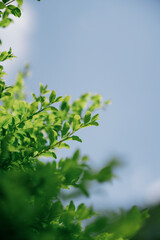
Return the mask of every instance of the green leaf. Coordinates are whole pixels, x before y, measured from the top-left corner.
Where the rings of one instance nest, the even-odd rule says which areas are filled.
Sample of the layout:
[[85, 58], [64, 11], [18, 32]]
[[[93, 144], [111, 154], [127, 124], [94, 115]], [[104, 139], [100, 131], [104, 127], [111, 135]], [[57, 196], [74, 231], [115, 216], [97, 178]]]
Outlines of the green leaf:
[[63, 98], [64, 97], [60, 96], [56, 98], [54, 102], [59, 102], [63, 100]]
[[56, 145], [56, 147], [60, 149], [62, 148], [66, 148], [69, 149], [71, 147], [67, 144], [62, 142]]
[[8, 56], [8, 52], [4, 51], [0, 53], [0, 61], [2, 61], [6, 60]]
[[53, 111], [53, 112], [57, 112], [58, 110], [58, 109], [52, 106], [50, 106], [46, 108]]
[[9, 18], [3, 18], [1, 22], [0, 20], [0, 27], [1, 27], [5, 28], [6, 27], [12, 22], [13, 22], [13, 20]]
[[82, 143], [82, 139], [77, 136], [73, 135], [72, 137], [67, 138], [67, 140], [74, 140]]
[[90, 218], [95, 215], [95, 213], [91, 207], [89, 208], [86, 207], [84, 203], [81, 203], [78, 207], [76, 213], [78, 220], [83, 220], [89, 218]]
[[52, 129], [49, 129], [48, 132], [48, 136], [50, 143], [51, 146], [57, 139], [57, 132]]
[[6, 125], [10, 124], [11, 120], [11, 116], [9, 114], [8, 116], [2, 117], [1, 116], [0, 122], [0, 126], [1, 128], [6, 126]]
[[3, 3], [6, 3], [10, 1], [11, 0], [2, 0]]
[[88, 123], [91, 119], [91, 112], [89, 111], [87, 111], [84, 117], [84, 124]]
[[6, 7], [4, 3], [2, 2], [0, 2], [0, 9], [4, 9]]
[[11, 4], [7, 6], [7, 9], [13, 10], [17, 7], [15, 6]]
[[75, 160], [77, 162], [78, 161], [80, 157], [80, 152], [78, 148], [74, 153], [72, 158], [74, 162]]
[[89, 160], [88, 156], [83, 156], [82, 159], [83, 162], [85, 162]]
[[11, 47], [7, 53], [6, 51], [0, 52], [0, 61], [4, 61], [8, 59], [12, 59], [14, 57], [11, 51]]
[[21, 5], [23, 4], [23, 0], [17, 0], [17, 2], [20, 6]]
[[21, 17], [21, 10], [17, 7], [12, 10], [11, 11], [12, 14], [17, 17]]
[[21, 11], [18, 7], [12, 11], [12, 14], [17, 17], [21, 17]]
[[114, 172], [113, 174], [113, 169], [121, 164], [120, 163], [120, 162], [115, 159], [112, 160], [112, 161], [108, 163], [106, 167], [102, 168], [98, 174], [97, 174], [96, 178], [98, 182], [102, 182], [109, 181], [114, 177], [115, 177]]
[[53, 89], [49, 97], [49, 102], [52, 103], [53, 103], [56, 97], [56, 93]]
[[70, 209], [68, 210], [75, 211], [75, 206], [73, 201], [70, 201], [69, 208]]
[[42, 83], [40, 83], [40, 94], [43, 94], [44, 87]]
[[30, 115], [31, 115], [37, 111], [38, 109], [38, 102], [33, 102], [30, 106]]
[[3, 95], [6, 96], [11, 96], [11, 93], [9, 92], [4, 92]]
[[89, 125], [90, 125], [93, 126], [91, 125], [95, 126], [99, 126], [99, 123], [97, 122], [90, 122]]
[[57, 157], [55, 153], [50, 151], [48, 151], [43, 153], [39, 156], [49, 157], [53, 157], [51, 158], [57, 159]]
[[97, 114], [93, 116], [91, 120], [93, 122], [97, 120], [98, 120], [99, 116], [99, 114]]
[[79, 115], [75, 115], [72, 122], [72, 127], [73, 131], [75, 131], [79, 129], [80, 127], [80, 123], [81, 125], [80, 120], [80, 116]]
[[105, 101], [106, 106], [107, 105], [112, 103], [111, 100], [106, 100], [108, 101]]
[[65, 122], [62, 129], [61, 134], [62, 138], [64, 136], [69, 132], [70, 128], [70, 124], [67, 122]]

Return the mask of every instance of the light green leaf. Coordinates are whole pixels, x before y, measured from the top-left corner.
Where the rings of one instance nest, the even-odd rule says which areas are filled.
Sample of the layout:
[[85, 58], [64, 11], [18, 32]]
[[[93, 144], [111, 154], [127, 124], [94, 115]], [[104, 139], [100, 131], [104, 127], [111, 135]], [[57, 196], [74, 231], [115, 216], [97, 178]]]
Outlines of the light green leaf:
[[23, 0], [17, 0], [17, 2], [20, 6], [21, 5], [23, 4]]
[[112, 103], [111, 100], [107, 100], [106, 102], [105, 100], [105, 104], [107, 104], [107, 105]]
[[89, 160], [88, 156], [83, 156], [82, 159], [83, 162], [85, 162]]
[[79, 129], [80, 127], [81, 122], [80, 121], [80, 116], [79, 115], [75, 115], [72, 122], [72, 127], [73, 131], [75, 131]]
[[89, 208], [86, 207], [84, 203], [81, 203], [78, 207], [76, 213], [78, 220], [83, 220], [89, 218], [91, 218], [94, 214], [95, 216], [95, 213], [91, 207]]
[[30, 106], [30, 115], [31, 115], [37, 111], [38, 109], [38, 102], [33, 102]]
[[60, 149], [62, 148], [66, 148], [69, 149], [71, 147], [67, 144], [62, 142], [56, 145], [56, 147]]
[[40, 83], [40, 92], [42, 95], [43, 91], [43, 85], [44, 84]]
[[51, 158], [57, 159], [57, 157], [55, 153], [53, 152], [48, 151], [43, 153], [39, 156], [49, 157], [53, 157]]
[[9, 18], [5, 18], [1, 20], [0, 23], [0, 27], [1, 27], [5, 28], [6, 27], [12, 22], [13, 22], [13, 20]]
[[1, 117], [0, 124], [0, 126], [1, 128], [6, 126], [6, 125], [10, 124], [11, 120], [11, 116], [4, 116], [6, 117]]

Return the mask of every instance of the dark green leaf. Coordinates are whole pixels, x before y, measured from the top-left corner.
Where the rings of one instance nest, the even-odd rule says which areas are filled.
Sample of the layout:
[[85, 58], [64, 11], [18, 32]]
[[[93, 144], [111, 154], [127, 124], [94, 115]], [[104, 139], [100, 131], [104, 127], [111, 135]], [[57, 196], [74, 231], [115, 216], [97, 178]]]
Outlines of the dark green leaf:
[[4, 3], [2, 2], [0, 2], [0, 9], [4, 9], [6, 7]]
[[21, 17], [21, 11], [17, 6], [15, 9], [11, 10], [11, 12], [14, 16], [19, 17]]
[[69, 133], [70, 128], [70, 124], [67, 122], [65, 122], [62, 129], [61, 133], [62, 137], [66, 135], [68, 133]]
[[98, 126], [99, 126], [99, 123], [97, 122], [90, 122], [89, 125]]
[[74, 135], [70, 137], [66, 140], [74, 140], [80, 142], [82, 142], [82, 139], [77, 136]]
[[11, 4], [7, 6], [7, 9], [13, 10], [16, 9], [16, 6], [15, 6]]
[[2, 0], [3, 3], [6, 3], [10, 1], [11, 0]]
[[50, 143], [51, 146], [57, 139], [57, 132], [52, 129], [49, 129], [48, 132], [48, 136]]
[[79, 157], [80, 157], [80, 153], [79, 148], [78, 151], [77, 149], [73, 155], [72, 159], [74, 160], [72, 161], [78, 161]]
[[59, 102], [63, 100], [63, 97], [61, 96], [59, 97], [57, 97], [54, 102]]
[[49, 97], [49, 102], [52, 103], [53, 103], [56, 97], [56, 93], [53, 89]]
[[97, 114], [93, 116], [91, 120], [93, 122], [95, 122], [97, 119], [98, 121], [99, 115], [100, 114]]
[[69, 208], [70, 209], [68, 210], [75, 211], [75, 206], [73, 202], [74, 201], [70, 201]]
[[91, 119], [91, 112], [89, 111], [87, 111], [84, 117], [84, 124], [88, 123]]

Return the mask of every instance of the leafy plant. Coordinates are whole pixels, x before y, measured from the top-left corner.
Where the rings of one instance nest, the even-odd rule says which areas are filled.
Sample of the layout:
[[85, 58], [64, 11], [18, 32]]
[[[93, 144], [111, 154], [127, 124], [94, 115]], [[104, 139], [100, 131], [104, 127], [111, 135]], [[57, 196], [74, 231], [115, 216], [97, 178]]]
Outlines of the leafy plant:
[[[118, 161], [114, 159], [109, 162], [103, 169], [97, 170], [91, 169], [87, 163], [88, 158], [80, 155], [79, 149], [70, 157], [63, 159], [57, 159], [57, 149], [65, 148], [69, 148], [70, 141], [74, 141], [83, 142], [77, 134], [80, 129], [91, 126], [98, 126], [99, 114], [93, 113], [98, 109], [104, 107], [109, 101], [104, 102], [100, 95], [83, 94], [80, 98], [73, 102], [70, 101], [70, 96], [56, 96], [55, 90], [49, 91], [47, 85], [40, 84], [40, 90], [38, 96], [33, 93], [33, 100], [30, 104], [26, 100], [24, 90], [24, 79], [27, 75], [27, 66], [23, 72], [18, 72], [16, 83], [12, 86], [7, 86], [4, 78], [6, 74], [3, 70], [3, 66], [0, 64], [0, 99], [1, 103], [0, 108], [0, 225], [1, 239], [48, 240], [46, 239], [61, 240], [66, 239], [73, 240], [97, 240], [128, 239], [134, 235], [140, 228], [147, 216], [147, 211], [140, 212], [135, 206], [128, 213], [124, 212], [120, 214], [112, 214], [101, 216], [96, 213], [91, 206], [89, 208], [83, 203], [76, 207], [74, 203], [74, 196], [78, 194], [83, 194], [88, 197], [89, 196], [88, 183], [94, 180], [100, 183], [109, 182], [114, 177], [113, 168], [119, 165]], [[24, 0], [4, 0], [0, 2], [0, 27], [4, 28], [13, 22], [12, 16], [21, 17], [21, 6]], [[63, 203], [62, 190], [73, 188], [72, 198], [66, 207]], [[11, 49], [0, 52], [0, 62], [3, 62], [14, 57]], [[42, 157], [49, 157], [53, 160], [45, 164]], [[83, 220], [94, 217], [91, 223], [83, 224]]]

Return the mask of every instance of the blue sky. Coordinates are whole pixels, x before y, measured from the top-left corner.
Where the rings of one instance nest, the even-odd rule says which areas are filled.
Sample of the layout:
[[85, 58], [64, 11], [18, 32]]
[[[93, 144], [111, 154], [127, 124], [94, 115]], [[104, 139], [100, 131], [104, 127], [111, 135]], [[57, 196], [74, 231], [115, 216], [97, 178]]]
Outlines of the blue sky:
[[[101, 118], [100, 127], [96, 128], [84, 129], [80, 134], [83, 140], [82, 144], [73, 144], [70, 152], [79, 147], [83, 154], [89, 154], [93, 167], [100, 167], [114, 155], [121, 159], [126, 164], [116, 172], [120, 178], [109, 185], [103, 185], [99, 194], [96, 186], [93, 192], [93, 196], [89, 201], [97, 206], [114, 207], [124, 207], [136, 204], [150, 203], [160, 197], [160, 176], [159, 172], [160, 166], [160, 129], [159, 125], [160, 121], [159, 105], [160, 99], [160, 44], [160, 2], [155, 0], [137, 0], [131, 1], [119, 0], [115, 1], [103, 0], [83, 0], [79, 1], [71, 0], [63, 0], [59, 1], [51, 0], [38, 2], [30, 0], [24, 8], [23, 26], [17, 22], [17, 28], [10, 27], [11, 36], [6, 34], [8, 45], [14, 41], [13, 51], [20, 57], [8, 66], [11, 76], [15, 76], [15, 72], [26, 62], [30, 62], [32, 75], [26, 84], [30, 92], [38, 92], [39, 83], [48, 84], [50, 89], [55, 89], [58, 95], [71, 95], [74, 100], [84, 92], [100, 93], [104, 99], [112, 99], [112, 105], [104, 112], [100, 112]], [[64, 151], [60, 156], [68, 152]], [[21, 45], [22, 49], [18, 50]]]

